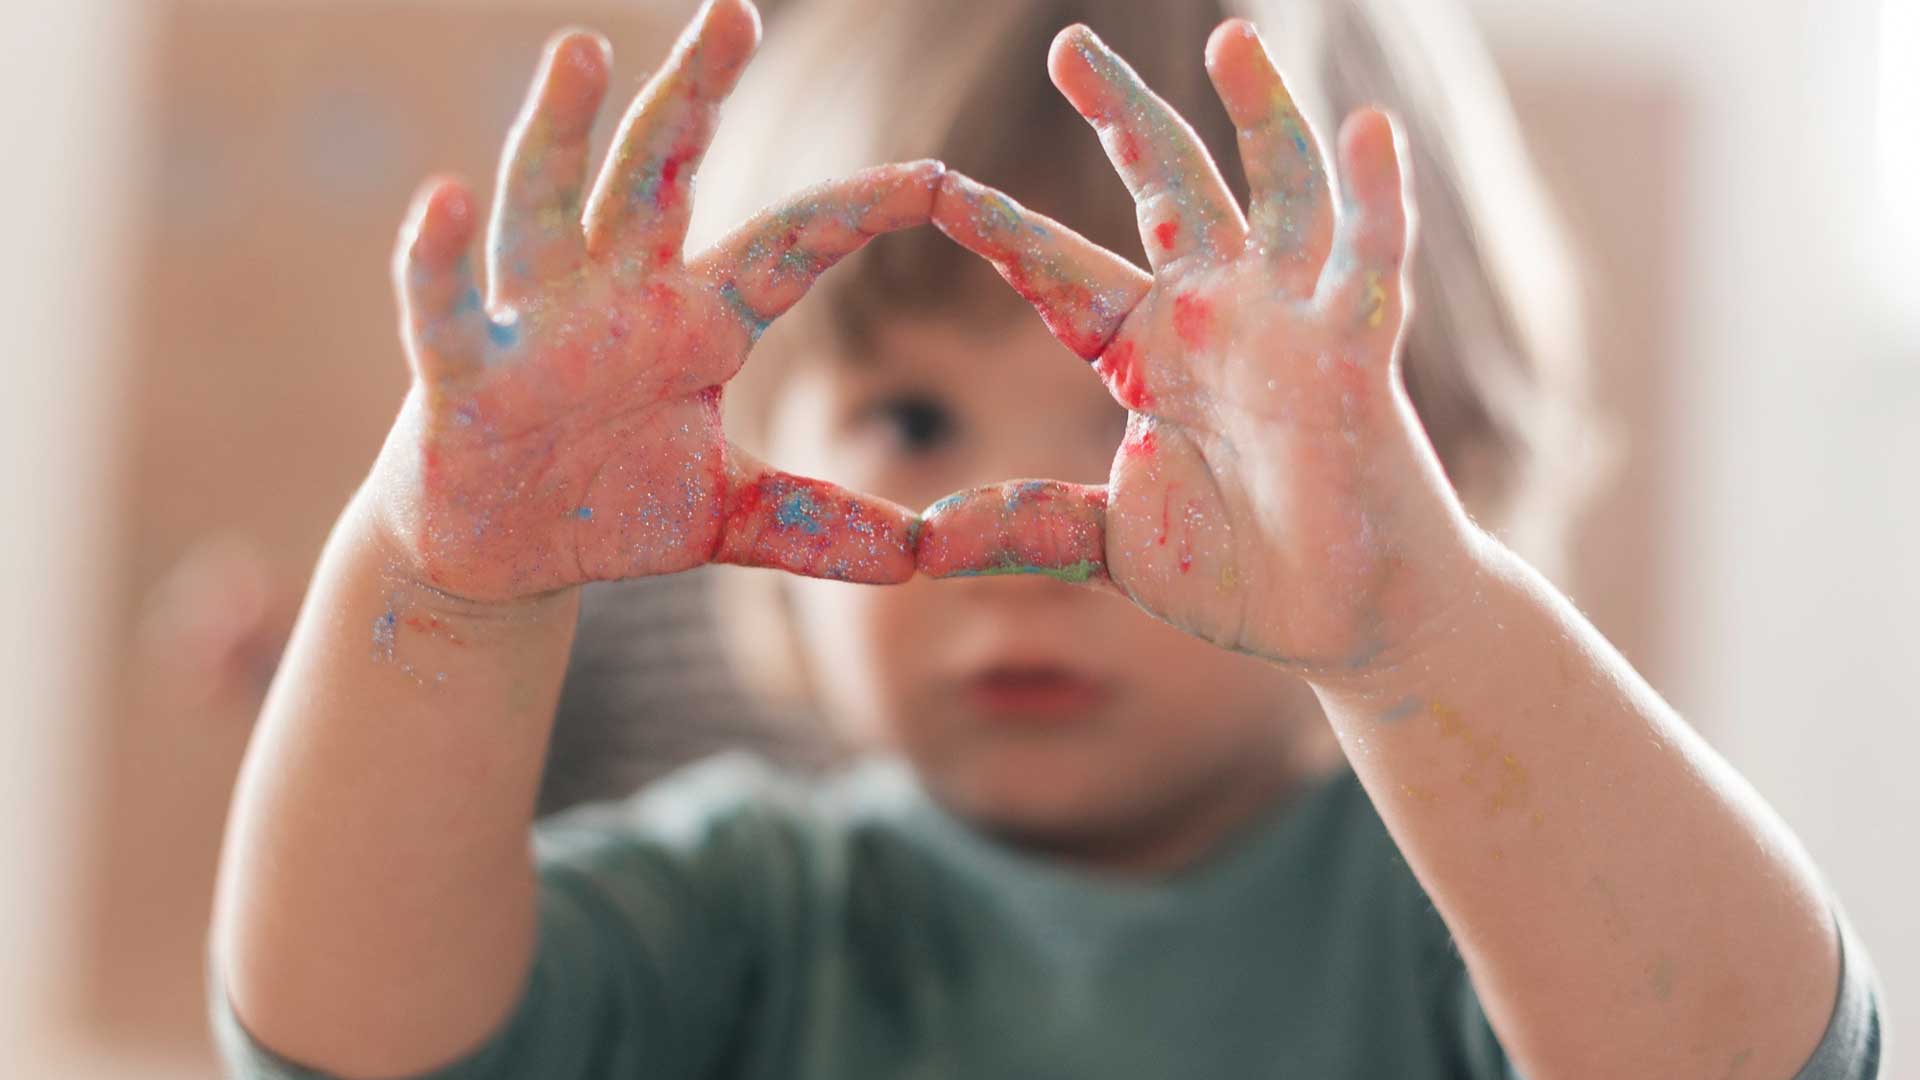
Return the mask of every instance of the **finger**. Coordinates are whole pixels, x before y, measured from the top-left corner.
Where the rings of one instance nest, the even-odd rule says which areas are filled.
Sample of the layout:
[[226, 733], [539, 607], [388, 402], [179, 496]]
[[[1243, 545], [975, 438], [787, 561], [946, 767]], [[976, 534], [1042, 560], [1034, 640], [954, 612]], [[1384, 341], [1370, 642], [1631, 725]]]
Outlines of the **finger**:
[[590, 132], [606, 89], [611, 47], [597, 34], [573, 29], [557, 35], [550, 41], [524, 107], [508, 138], [499, 173], [497, 198], [490, 224], [487, 268], [494, 299], [509, 301], [527, 293], [538, 283], [572, 272], [585, 257], [580, 202], [585, 176]]
[[730, 443], [728, 447], [728, 487], [720, 538], [711, 561], [784, 570], [801, 575], [874, 584], [900, 583], [913, 577], [918, 516], [902, 506], [822, 482], [777, 471]]
[[927, 223], [944, 166], [935, 160], [871, 168], [799, 193], [760, 214], [724, 238], [691, 264], [700, 274], [720, 283], [724, 294], [754, 334], [797, 303], [823, 272], [879, 234]]
[[759, 16], [749, 0], [709, 0], [662, 67], [639, 93], [621, 122], [613, 148], [590, 197], [585, 220], [587, 250], [592, 254], [615, 251], [644, 265], [678, 258], [690, 215], [692, 179], [711, 140], [722, 101], [731, 90], [760, 38]]
[[1048, 68], [1057, 87], [1098, 132], [1104, 147], [1134, 197], [1141, 231], [1151, 265], [1156, 269], [1198, 252], [1230, 259], [1242, 249], [1248, 228], [1232, 195], [1198, 136], [1170, 106], [1146, 87], [1135, 72], [1083, 24], [1063, 30], [1053, 41]]
[[926, 510], [918, 548], [918, 564], [922, 573], [938, 578], [1034, 573], [1073, 583], [1107, 583], [1104, 551], [1107, 487], [1042, 480], [1023, 480], [970, 489], [944, 498]]
[[1396, 128], [1387, 115], [1376, 108], [1357, 110], [1344, 124], [1339, 139], [1340, 167], [1345, 191], [1346, 211], [1340, 243], [1347, 256], [1340, 260], [1341, 272], [1332, 279], [1333, 303], [1370, 331], [1397, 337], [1404, 314], [1406, 258], [1412, 241], [1413, 223], [1406, 203]]
[[1249, 180], [1252, 240], [1276, 260], [1285, 283], [1298, 294], [1311, 294], [1333, 242], [1334, 212], [1323, 159], [1314, 134], [1301, 115], [1252, 23], [1232, 18], [1214, 30], [1207, 47], [1207, 68], [1217, 91], [1237, 129], [1240, 154]]
[[403, 341], [415, 373], [425, 382], [455, 377], [485, 363], [491, 326], [472, 269], [469, 251], [475, 230], [472, 193], [458, 180], [439, 179], [422, 186], [400, 238], [394, 261], [395, 286], [400, 303]]
[[1050, 219], [1027, 209], [1002, 193], [949, 170], [942, 181], [933, 206], [933, 223], [957, 243], [987, 259], [1013, 288], [1035, 308], [1054, 335], [1081, 358], [1092, 360], [1103, 352], [1128, 314], [1152, 288], [1152, 278], [1124, 259]]

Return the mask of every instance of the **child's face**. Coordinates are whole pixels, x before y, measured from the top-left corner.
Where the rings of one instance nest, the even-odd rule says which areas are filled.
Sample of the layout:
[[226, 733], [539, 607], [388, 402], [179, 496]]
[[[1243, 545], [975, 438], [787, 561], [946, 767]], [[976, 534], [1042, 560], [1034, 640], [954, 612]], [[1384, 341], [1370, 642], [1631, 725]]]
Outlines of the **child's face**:
[[[1161, 623], [1115, 596], [1039, 576], [933, 580], [883, 588], [794, 580], [796, 626], [823, 710], [851, 736], [900, 748], [942, 802], [981, 824], [1051, 845], [1115, 844], [1142, 832], [1231, 824], [1306, 769], [1319, 767], [1329, 746], [1317, 705], [1303, 683], [1260, 661], [1223, 650]], [[785, 382], [772, 412], [769, 450], [783, 466], [919, 507], [971, 484], [1032, 477], [1103, 483], [1127, 420], [1093, 372], [1052, 340], [1036, 319], [1000, 319], [969, 329], [951, 322], [899, 321], [878, 330], [869, 360], [809, 364]]]

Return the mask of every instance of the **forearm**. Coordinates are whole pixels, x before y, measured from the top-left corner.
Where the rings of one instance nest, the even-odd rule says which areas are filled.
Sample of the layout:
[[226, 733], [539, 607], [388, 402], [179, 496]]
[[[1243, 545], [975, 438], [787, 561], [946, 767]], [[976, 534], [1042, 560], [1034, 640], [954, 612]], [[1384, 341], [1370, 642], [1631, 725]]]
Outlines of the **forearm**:
[[238, 779], [226, 842], [214, 935], [224, 981], [240, 1017], [258, 1039], [287, 1057], [346, 1076], [396, 1075], [440, 1064], [479, 1042], [516, 1002], [532, 951], [534, 888], [527, 833], [578, 604], [577, 589], [499, 608], [457, 605], [409, 584], [357, 498], [331, 535]]
[[1455, 547], [1431, 563], [1456, 597], [1399, 659], [1359, 676], [1315, 678], [1316, 688], [1353, 765], [1394, 837], [1454, 934], [1482, 1002], [1508, 1050], [1528, 1076], [1787, 1077], [1804, 1062], [1820, 1038], [1834, 1000], [1839, 963], [1829, 903], [1798, 843], [1745, 781], [1697, 736], [1565, 599], [1521, 560], [1468, 526]]

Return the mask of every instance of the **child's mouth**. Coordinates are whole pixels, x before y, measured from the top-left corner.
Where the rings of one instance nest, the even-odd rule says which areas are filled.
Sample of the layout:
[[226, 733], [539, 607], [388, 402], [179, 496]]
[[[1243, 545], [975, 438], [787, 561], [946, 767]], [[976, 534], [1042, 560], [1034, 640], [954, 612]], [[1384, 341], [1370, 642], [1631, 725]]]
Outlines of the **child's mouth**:
[[1069, 720], [1090, 712], [1109, 697], [1109, 690], [1099, 683], [1062, 667], [1035, 665], [996, 665], [982, 671], [962, 684], [965, 698], [976, 710], [990, 715], [1024, 722]]

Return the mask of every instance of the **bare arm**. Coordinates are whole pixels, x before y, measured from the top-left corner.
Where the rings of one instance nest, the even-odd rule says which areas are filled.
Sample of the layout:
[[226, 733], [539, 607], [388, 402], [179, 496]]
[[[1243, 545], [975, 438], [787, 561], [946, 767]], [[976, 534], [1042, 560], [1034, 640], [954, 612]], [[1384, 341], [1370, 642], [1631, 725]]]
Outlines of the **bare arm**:
[[[1313, 683], [1357, 773], [1455, 936], [1497, 1033], [1527, 1076], [1784, 1077], [1812, 1054], [1833, 1006], [1839, 970], [1830, 903], [1794, 839], [1751, 791], [1544, 580], [1472, 525], [1454, 494], [1399, 380], [1412, 226], [1391, 120], [1375, 109], [1350, 116], [1338, 138], [1338, 183], [1250, 24], [1232, 20], [1209, 41], [1208, 68], [1238, 132], [1254, 201], [1245, 217], [1193, 132], [1084, 26], [1062, 32], [1049, 60], [1056, 85], [1094, 127], [1135, 197], [1152, 276], [986, 188], [950, 174], [934, 207], [937, 225], [993, 262], [1036, 305], [1057, 337], [1092, 363], [1133, 416], [1107, 485], [1019, 503], [988, 487], [937, 504], [919, 546], [921, 567], [935, 576], [987, 567], [1066, 568], [1204, 639], [1281, 664]], [[1182, 521], [1181, 544], [1165, 542], [1167, 520]]]
[[510, 1010], [529, 968], [535, 893], [527, 831], [583, 582], [658, 575], [720, 561], [865, 582], [898, 582], [912, 575], [915, 516], [901, 507], [772, 469], [731, 445], [720, 428], [720, 393], [768, 322], [795, 303], [819, 274], [878, 232], [926, 222], [942, 167], [932, 162], [880, 167], [794, 196], [691, 260], [682, 256], [693, 178], [726, 95], [758, 40], [758, 18], [747, 0], [712, 0], [627, 113], [593, 192], [583, 203], [588, 135], [606, 85], [608, 52], [597, 36], [574, 31], [555, 38], [506, 150], [489, 238], [485, 301], [468, 259], [476, 222], [470, 195], [452, 180], [427, 186], [403, 235], [395, 269], [414, 384], [371, 473], [334, 530], [250, 747], [233, 804], [214, 929], [216, 960], [236, 1013], [257, 1041], [302, 1064], [350, 1077], [405, 1075], [445, 1063], [476, 1047]]
[[527, 833], [579, 599], [574, 588], [519, 604], [490, 607], [450, 602], [406, 583], [362, 500], [355, 500], [332, 534], [247, 756], [234, 797], [216, 921], [216, 950], [235, 1011], [254, 1035], [285, 1056], [349, 1077], [401, 1076], [451, 1059], [473, 1046], [504, 1017], [517, 998], [532, 952], [534, 890]]
[[1434, 565], [1455, 597], [1394, 661], [1353, 676], [1327, 674], [1313, 680], [1330, 719], [1384, 821], [1453, 933], [1485, 1009], [1511, 1055], [1529, 1076], [1788, 1077], [1807, 1061], [1828, 1023], [1840, 975], [1833, 909], [1800, 845], [1748, 784], [1681, 719], [1563, 597], [1532, 569], [1490, 539], [1467, 533], [1467, 543]]

